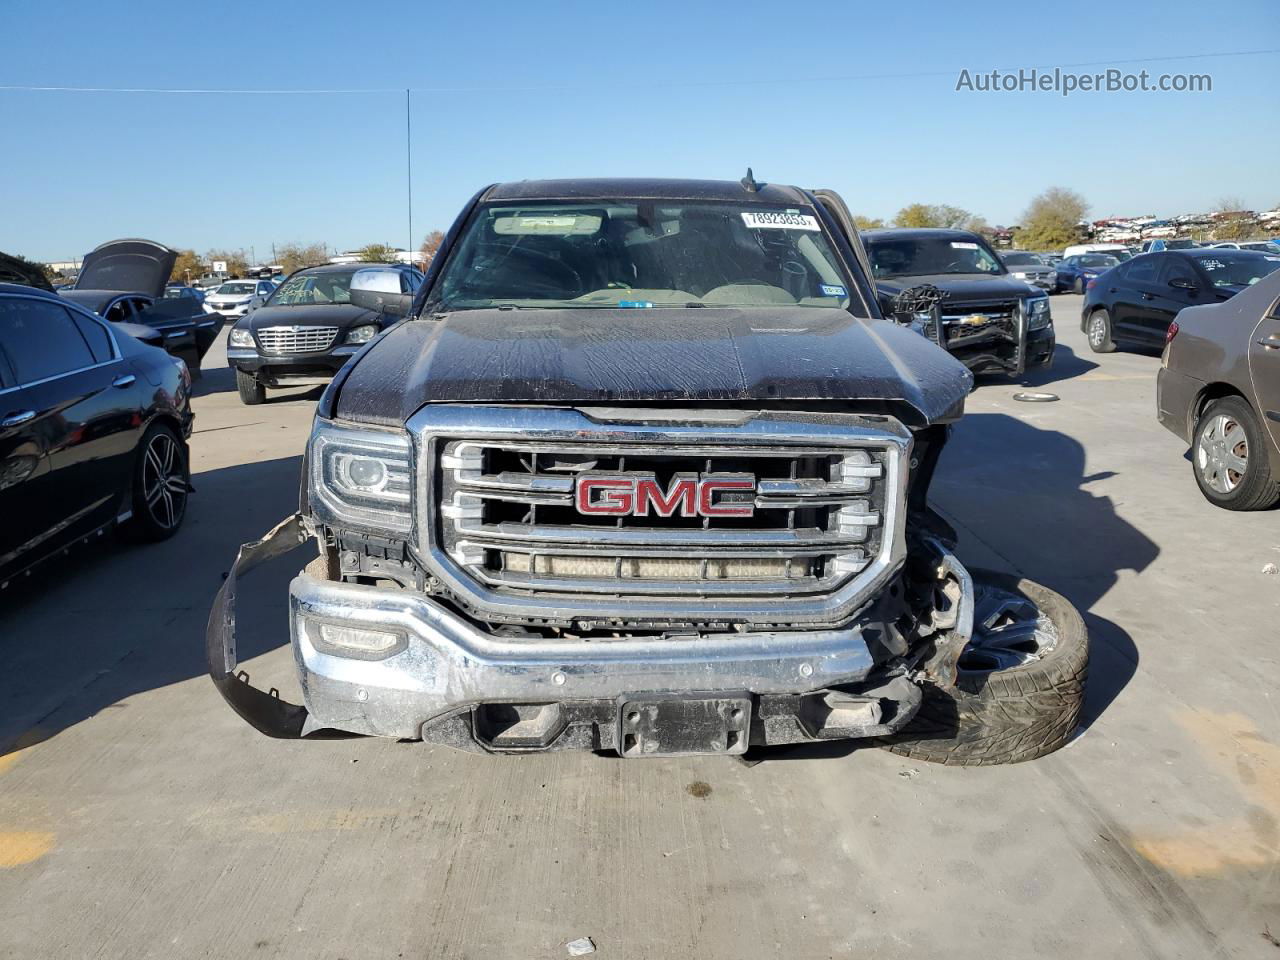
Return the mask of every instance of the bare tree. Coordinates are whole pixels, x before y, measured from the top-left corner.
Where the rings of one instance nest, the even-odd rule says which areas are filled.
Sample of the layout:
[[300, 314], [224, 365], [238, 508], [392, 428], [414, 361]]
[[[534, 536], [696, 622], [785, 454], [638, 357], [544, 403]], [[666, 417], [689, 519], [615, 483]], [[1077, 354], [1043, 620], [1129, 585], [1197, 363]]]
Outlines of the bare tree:
[[304, 267], [325, 263], [327, 259], [327, 249], [324, 243], [312, 243], [308, 244], [294, 243], [288, 243], [278, 247], [276, 253], [277, 261], [287, 275]]
[[430, 265], [443, 242], [444, 236], [442, 232], [438, 230], [434, 230], [425, 237], [420, 248], [420, 252], [422, 257], [422, 264], [424, 268]]

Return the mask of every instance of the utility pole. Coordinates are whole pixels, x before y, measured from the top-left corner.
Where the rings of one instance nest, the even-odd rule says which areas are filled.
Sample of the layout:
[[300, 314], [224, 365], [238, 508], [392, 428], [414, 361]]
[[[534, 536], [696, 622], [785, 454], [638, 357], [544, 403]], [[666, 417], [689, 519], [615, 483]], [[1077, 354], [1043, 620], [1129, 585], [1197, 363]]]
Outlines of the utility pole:
[[407, 174], [408, 225], [409, 241], [407, 249], [411, 254], [414, 249], [413, 214], [412, 207], [412, 159], [411, 136], [411, 90], [406, 87], [406, 140]]

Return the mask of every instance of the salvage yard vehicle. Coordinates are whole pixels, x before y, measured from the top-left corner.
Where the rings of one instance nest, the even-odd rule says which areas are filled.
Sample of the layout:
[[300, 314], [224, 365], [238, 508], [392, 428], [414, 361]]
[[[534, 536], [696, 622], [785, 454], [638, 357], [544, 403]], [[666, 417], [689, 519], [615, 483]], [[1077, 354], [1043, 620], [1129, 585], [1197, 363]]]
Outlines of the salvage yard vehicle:
[[1225, 302], [1209, 302], [1181, 310], [1169, 329], [1157, 381], [1157, 406], [1159, 422], [1191, 445], [1192, 472], [1202, 493], [1214, 505], [1233, 510], [1262, 510], [1280, 503], [1280, 270], [1274, 270]]
[[1055, 290], [1057, 283], [1056, 269], [1046, 264], [1038, 254], [1022, 251], [1005, 251], [1000, 253], [1000, 259], [1014, 278], [1045, 290]]
[[372, 270], [393, 281], [394, 293], [412, 296], [420, 287], [424, 276], [414, 267], [396, 264], [354, 264], [311, 266], [295, 272], [273, 293], [265, 304], [235, 324], [229, 334], [227, 354], [229, 365], [235, 370], [240, 401], [248, 405], [263, 403], [267, 388], [326, 384], [348, 359], [395, 320], [376, 306], [353, 301], [350, 290], [351, 278], [359, 270]]
[[208, 293], [203, 302], [203, 307], [206, 312], [233, 318], [241, 318], [262, 305], [276, 288], [269, 280], [261, 279], [228, 280]]
[[219, 316], [206, 314], [196, 297], [166, 297], [167, 283], [177, 256], [175, 251], [151, 241], [127, 238], [102, 244], [85, 257], [75, 287], [60, 291], [61, 296], [113, 323], [131, 324], [157, 331], [164, 339], [165, 349], [197, 368], [220, 330], [223, 321]]
[[[376, 298], [385, 312], [406, 316], [344, 366], [321, 398], [304, 461], [300, 512], [241, 550], [213, 605], [205, 643], [211, 678], [228, 703], [258, 731], [281, 738], [331, 731], [428, 741], [503, 754], [572, 748], [615, 752], [628, 758], [689, 754], [742, 754], [748, 747], [858, 737], [919, 758], [974, 765], [1031, 759], [1061, 746], [1077, 727], [1089, 649], [1080, 615], [1059, 595], [1027, 580], [967, 570], [955, 556], [955, 532], [927, 503], [930, 480], [974, 379], [962, 364], [911, 330], [881, 318], [848, 208], [834, 192], [756, 183], [750, 173], [740, 182], [681, 180], [529, 180], [481, 189], [452, 226], [417, 297], [387, 291], [381, 270], [355, 272], [351, 296]], [[290, 584], [289, 625], [305, 706], [253, 687], [235, 656], [236, 593], [245, 572], [314, 539], [319, 553]]]
[[1087, 334], [1091, 351], [1109, 353], [1121, 344], [1159, 348], [1165, 343], [1170, 326], [1182, 308], [1224, 302], [1280, 267], [1280, 258], [1250, 251], [1194, 249], [1143, 254], [1101, 274], [1087, 290], [1081, 313], [1081, 330]]
[[921, 315], [915, 327], [977, 373], [997, 372], [1017, 376], [1032, 367], [1050, 365], [1056, 344], [1048, 295], [1030, 287], [1024, 279], [1014, 277], [981, 235], [963, 230], [890, 228], [864, 231], [862, 235], [882, 312], [891, 315], [896, 297], [918, 284], [934, 286], [944, 295], [939, 322]]
[[1088, 288], [1090, 282], [1120, 264], [1121, 260], [1110, 254], [1092, 253], [1075, 255], [1065, 258], [1057, 266], [1055, 280], [1054, 292], [1070, 291], [1082, 296]]
[[139, 539], [158, 540], [174, 535], [183, 521], [189, 487], [187, 440], [191, 434], [190, 379], [185, 363], [119, 332], [100, 318], [50, 292], [0, 283], [0, 518], [0, 586], [25, 572], [41, 560], [117, 525]]

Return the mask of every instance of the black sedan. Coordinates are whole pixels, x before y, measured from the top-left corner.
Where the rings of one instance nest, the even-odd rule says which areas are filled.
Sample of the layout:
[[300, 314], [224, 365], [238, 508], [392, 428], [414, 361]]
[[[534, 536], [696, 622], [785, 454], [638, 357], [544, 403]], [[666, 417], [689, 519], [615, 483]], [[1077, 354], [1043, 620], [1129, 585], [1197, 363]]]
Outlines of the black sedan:
[[115, 525], [141, 540], [161, 540], [176, 533], [184, 517], [189, 487], [188, 448], [193, 417], [189, 400], [190, 377], [184, 363], [113, 329], [104, 320], [52, 294], [24, 286], [0, 284], [0, 518], [0, 586], [32, 567], [42, 559]]
[[357, 271], [374, 269], [388, 274], [401, 294], [415, 294], [424, 277], [415, 267], [395, 264], [352, 263], [326, 265], [300, 269], [283, 282], [263, 305], [235, 323], [228, 336], [227, 361], [235, 371], [240, 400], [249, 405], [262, 403], [267, 388], [325, 384], [357, 350], [397, 319], [387, 313], [352, 302], [351, 279]]
[[171, 295], [167, 283], [177, 256], [175, 251], [151, 241], [131, 239], [114, 241], [101, 245], [85, 257], [75, 287], [60, 292], [63, 297], [113, 323], [133, 324], [156, 330], [167, 350], [197, 368], [222, 326], [222, 318], [203, 309], [202, 301], [185, 287], [174, 287], [176, 295]]
[[1087, 333], [1091, 350], [1101, 353], [1113, 351], [1119, 343], [1160, 348], [1165, 342], [1172, 321], [1182, 308], [1223, 302], [1279, 268], [1280, 258], [1250, 251], [1196, 248], [1142, 254], [1103, 273], [1089, 285], [1082, 310], [1081, 329]]

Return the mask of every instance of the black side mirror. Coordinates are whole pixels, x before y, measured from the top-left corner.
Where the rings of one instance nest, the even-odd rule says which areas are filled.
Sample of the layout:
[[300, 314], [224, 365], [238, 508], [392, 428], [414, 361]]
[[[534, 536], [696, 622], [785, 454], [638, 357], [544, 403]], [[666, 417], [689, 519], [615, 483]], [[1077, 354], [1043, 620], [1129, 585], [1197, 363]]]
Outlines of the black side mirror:
[[1170, 287], [1190, 292], [1194, 292], [1198, 289], [1195, 282], [1184, 277], [1175, 277], [1168, 282]]
[[400, 272], [379, 268], [367, 268], [356, 271], [353, 275], [350, 287], [350, 302], [357, 306], [392, 316], [402, 317], [408, 314], [412, 306], [414, 294], [401, 292]]

